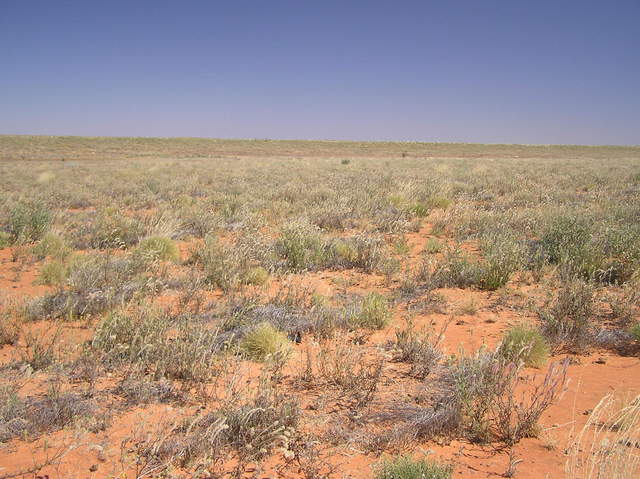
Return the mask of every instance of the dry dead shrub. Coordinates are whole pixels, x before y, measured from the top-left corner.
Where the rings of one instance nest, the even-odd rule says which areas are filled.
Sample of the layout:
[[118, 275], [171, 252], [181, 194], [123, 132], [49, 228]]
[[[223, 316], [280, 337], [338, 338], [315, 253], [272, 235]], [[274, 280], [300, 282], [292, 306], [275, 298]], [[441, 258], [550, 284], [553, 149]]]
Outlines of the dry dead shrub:
[[[356, 407], [361, 407], [367, 404], [373, 399], [384, 370], [385, 358], [380, 355], [372, 360], [366, 358], [364, 352], [357, 350], [355, 346], [349, 343], [339, 342], [334, 346], [327, 346], [321, 348], [316, 358], [317, 362], [317, 373], [323, 382], [332, 386], [336, 387], [354, 401]], [[308, 362], [308, 371], [313, 369]]]

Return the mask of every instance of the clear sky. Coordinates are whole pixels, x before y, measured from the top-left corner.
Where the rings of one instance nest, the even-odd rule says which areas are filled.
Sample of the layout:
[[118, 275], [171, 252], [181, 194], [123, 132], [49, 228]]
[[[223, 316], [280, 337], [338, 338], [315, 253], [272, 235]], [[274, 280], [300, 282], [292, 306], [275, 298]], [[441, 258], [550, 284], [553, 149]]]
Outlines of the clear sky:
[[116, 136], [192, 136], [226, 138], [267, 138], [605, 144], [640, 144], [640, 0], [470, 1], [231, 0], [227, 1], [0, 0], [0, 134], [24, 134]]

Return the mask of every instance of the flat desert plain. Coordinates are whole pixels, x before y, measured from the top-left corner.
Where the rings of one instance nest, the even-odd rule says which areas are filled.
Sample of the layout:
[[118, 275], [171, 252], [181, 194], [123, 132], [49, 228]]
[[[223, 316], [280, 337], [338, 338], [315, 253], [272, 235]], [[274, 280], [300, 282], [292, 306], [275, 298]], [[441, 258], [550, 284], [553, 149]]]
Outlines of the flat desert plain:
[[0, 478], [327, 478], [426, 479], [471, 478], [640, 478], [640, 148], [417, 143], [0, 136]]

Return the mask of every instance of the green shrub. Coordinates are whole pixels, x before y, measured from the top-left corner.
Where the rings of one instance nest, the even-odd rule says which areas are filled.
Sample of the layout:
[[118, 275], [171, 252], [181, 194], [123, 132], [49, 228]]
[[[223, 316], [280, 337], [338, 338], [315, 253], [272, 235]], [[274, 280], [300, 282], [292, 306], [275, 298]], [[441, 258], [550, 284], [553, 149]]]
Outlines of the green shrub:
[[412, 205], [409, 209], [410, 213], [419, 218], [423, 218], [429, 215], [430, 211], [430, 208], [426, 205], [420, 202], [416, 202], [416, 203]]
[[59, 261], [52, 261], [45, 263], [41, 269], [38, 281], [41, 284], [51, 286], [62, 286], [66, 281], [68, 274], [68, 269], [66, 265]]
[[453, 471], [452, 466], [424, 459], [420, 459], [416, 460], [406, 456], [402, 456], [389, 460], [384, 460], [377, 470], [375, 476], [376, 479], [451, 479]]
[[180, 254], [177, 246], [173, 240], [167, 237], [156, 236], [143, 239], [136, 248], [134, 254], [146, 262], [161, 261], [168, 261], [177, 262], [180, 258]]
[[592, 226], [586, 218], [577, 216], [561, 216], [553, 219], [544, 232], [541, 239], [542, 245], [551, 263], [559, 263], [575, 257], [588, 246], [592, 232]]
[[357, 235], [352, 237], [339, 239], [333, 241], [326, 247], [327, 253], [323, 255], [324, 263], [322, 266], [338, 268], [358, 268], [368, 273], [380, 271], [384, 264], [390, 257], [388, 249], [384, 241], [379, 237], [363, 235]]
[[47, 257], [50, 257], [57, 260], [65, 260], [71, 253], [71, 249], [66, 242], [64, 238], [56, 234], [50, 232], [45, 234], [37, 245], [33, 247], [32, 252], [39, 259], [43, 259]]
[[298, 272], [314, 268], [323, 263], [325, 258], [325, 249], [321, 237], [317, 228], [305, 222], [297, 222], [286, 225], [282, 230], [281, 235], [276, 244], [276, 249], [279, 253], [281, 257], [285, 259], [287, 268], [293, 271]]
[[428, 199], [426, 205], [430, 208], [434, 208], [447, 209], [452, 204], [452, 200], [444, 196], [434, 195]]
[[9, 218], [8, 231], [12, 242], [20, 241], [25, 243], [37, 241], [41, 238], [49, 228], [53, 219], [52, 212], [42, 203], [39, 202], [35, 203], [20, 203], [11, 210]]
[[484, 234], [481, 239], [480, 244], [485, 259], [482, 265], [482, 270], [479, 285], [483, 290], [495, 290], [505, 285], [513, 274], [523, 265], [524, 251], [522, 246], [512, 235], [509, 230], [503, 227], [498, 227], [497, 230]]
[[216, 238], [212, 236], [206, 236], [204, 245], [200, 248], [192, 252], [190, 262], [197, 264], [202, 268], [205, 276], [205, 281], [212, 286], [221, 288], [224, 291], [229, 291], [239, 286], [244, 280], [249, 269], [249, 259], [244, 248], [240, 247], [231, 247], [220, 244]]
[[291, 351], [291, 343], [285, 334], [278, 330], [269, 323], [262, 323], [244, 337], [240, 345], [240, 349], [252, 359], [261, 361], [266, 359], [269, 356], [279, 355], [285, 357], [289, 355]]
[[353, 327], [357, 327], [377, 330], [382, 329], [390, 322], [391, 314], [386, 298], [377, 292], [372, 292], [364, 297], [360, 311], [351, 318], [350, 322]]
[[429, 238], [425, 245], [425, 253], [430, 254], [434, 254], [438, 253], [442, 251], [442, 245], [438, 239], [434, 238]]
[[13, 345], [17, 343], [22, 330], [21, 313], [22, 304], [20, 304], [14, 299], [0, 297], [0, 346], [7, 344]]
[[538, 368], [542, 367], [547, 361], [549, 354], [549, 348], [544, 337], [536, 329], [520, 324], [512, 327], [507, 331], [499, 347], [499, 353], [508, 360], [516, 362], [521, 361], [527, 366]]
[[135, 219], [121, 214], [114, 208], [107, 208], [98, 215], [91, 227], [89, 233], [89, 246], [96, 249], [117, 248], [125, 248], [135, 244], [143, 234], [143, 225]]
[[480, 282], [483, 272], [482, 266], [477, 262], [471, 260], [467, 254], [458, 249], [449, 249], [445, 254], [443, 258], [439, 260], [427, 259], [423, 262], [422, 268], [418, 275], [418, 279], [426, 284], [428, 288], [458, 287], [463, 288], [476, 285]]
[[636, 341], [640, 342], [640, 322], [639, 322], [635, 324], [630, 328], [630, 332], [634, 339]]
[[269, 280], [269, 274], [267, 270], [263, 267], [257, 266], [247, 270], [244, 276], [243, 283], [247, 284], [252, 285], [260, 286], [266, 284]]
[[10, 234], [3, 231], [0, 231], [0, 249], [2, 249], [8, 247], [11, 243], [11, 236]]

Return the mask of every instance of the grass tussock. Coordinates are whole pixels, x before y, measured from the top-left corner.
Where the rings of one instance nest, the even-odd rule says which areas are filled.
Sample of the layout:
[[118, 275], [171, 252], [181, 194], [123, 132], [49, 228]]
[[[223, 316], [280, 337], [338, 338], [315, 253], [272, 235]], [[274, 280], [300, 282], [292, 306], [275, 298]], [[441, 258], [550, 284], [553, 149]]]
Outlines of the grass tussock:
[[453, 472], [453, 466], [425, 459], [416, 459], [406, 456], [399, 457], [385, 460], [379, 464], [375, 473], [375, 479], [451, 479]]

